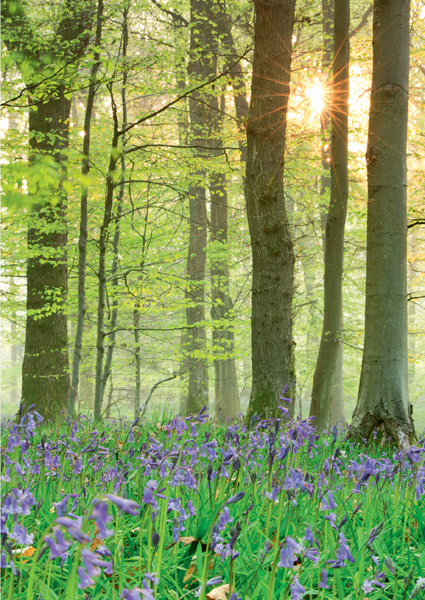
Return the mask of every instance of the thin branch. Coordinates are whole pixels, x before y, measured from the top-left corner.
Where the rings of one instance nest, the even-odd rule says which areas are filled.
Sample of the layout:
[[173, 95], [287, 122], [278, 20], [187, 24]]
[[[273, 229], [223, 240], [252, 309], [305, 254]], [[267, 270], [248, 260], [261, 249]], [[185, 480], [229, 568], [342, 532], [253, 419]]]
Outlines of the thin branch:
[[161, 6], [161, 4], [155, 0], [151, 0], [153, 4], [161, 10], [161, 11], [170, 16], [175, 20], [181, 21], [185, 26], [189, 26], [189, 23], [184, 17], [177, 13], [171, 10], [165, 8]]
[[411, 222], [407, 224], [407, 229], [413, 228], [413, 227], [421, 225], [425, 225], [425, 219], [416, 219], [418, 220], [411, 221]]
[[373, 9], [373, 5], [370, 5], [368, 9], [367, 9], [357, 27], [353, 29], [350, 33], [350, 39], [360, 31], [367, 23], [369, 15], [372, 13]]
[[[144, 122], [155, 117], [164, 112], [177, 103], [181, 100], [187, 97], [193, 93], [208, 86], [217, 81], [229, 73], [234, 66], [233, 64], [224, 71], [220, 73], [216, 76], [199, 85], [194, 88], [192, 88], [165, 105], [161, 108], [142, 117], [130, 125], [122, 129], [118, 133], [119, 137], [135, 127]], [[236, 61], [235, 65], [243, 58], [248, 51], [248, 50]]]
[[178, 372], [170, 376], [155, 383], [153, 387], [152, 387], [148, 396], [144, 404], [144, 406], [140, 416], [140, 420], [139, 423], [141, 423], [146, 413], [147, 407], [153, 393], [158, 386], [163, 383], [174, 379], [180, 375], [181, 375], [181, 372]]

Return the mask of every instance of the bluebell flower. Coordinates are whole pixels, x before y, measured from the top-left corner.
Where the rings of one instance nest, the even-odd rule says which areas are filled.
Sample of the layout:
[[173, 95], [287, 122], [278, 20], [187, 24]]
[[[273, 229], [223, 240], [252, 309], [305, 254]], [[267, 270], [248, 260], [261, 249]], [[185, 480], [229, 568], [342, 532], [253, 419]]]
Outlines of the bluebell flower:
[[266, 492], [266, 497], [270, 499], [272, 501], [276, 503], [280, 488], [278, 487], [273, 487], [272, 492]]
[[290, 584], [291, 596], [292, 600], [300, 600], [305, 593], [306, 589], [306, 588], [302, 586], [299, 582], [298, 577], [295, 576], [292, 584]]
[[325, 589], [329, 589], [330, 587], [331, 586], [327, 585], [327, 570], [325, 569], [322, 570], [322, 575], [321, 580], [319, 583], [319, 588]]
[[311, 548], [307, 550], [307, 552], [303, 555], [310, 560], [316, 565], [318, 564], [319, 560], [319, 553], [318, 549], [315, 548]]
[[78, 567], [78, 571], [79, 579], [78, 588], [80, 589], [84, 589], [91, 586], [95, 584], [95, 582], [85, 571], [83, 567]]
[[232, 504], [237, 502], [243, 498], [245, 494], [245, 492], [243, 491], [241, 491], [239, 492], [230, 498], [225, 502], [225, 506], [229, 504]]
[[66, 541], [62, 531], [58, 528], [54, 528], [54, 533], [56, 538], [56, 542], [49, 536], [45, 536], [44, 540], [48, 545], [50, 549], [50, 559], [52, 560], [56, 558], [59, 558], [66, 552], [70, 545], [70, 543]]
[[131, 515], [135, 516], [139, 514], [140, 508], [139, 504], [133, 500], [120, 497], [113, 494], [106, 494], [105, 497], [115, 504], [119, 508], [124, 512]]
[[207, 587], [208, 586], [219, 585], [223, 581], [222, 577], [216, 576], [206, 582]]
[[15, 523], [13, 531], [9, 535], [10, 538], [14, 540], [17, 544], [24, 545], [32, 545], [34, 538], [34, 534], [28, 534], [27, 530], [22, 526], [18, 523]]
[[112, 517], [108, 515], [108, 506], [105, 502], [101, 501], [95, 501], [95, 504], [90, 513], [89, 518], [91, 520], [95, 520], [98, 529], [98, 533], [96, 534], [99, 539], [105, 539], [113, 535], [114, 531], [107, 529], [107, 525], [112, 519]]
[[313, 532], [309, 524], [307, 524], [306, 531], [304, 538], [305, 540], [309, 542], [310, 546], [313, 546], [314, 540]]
[[392, 557], [385, 557], [384, 562], [385, 564], [392, 574], [394, 574], [396, 569], [396, 566], [394, 562], [391, 558]]
[[58, 517], [55, 522], [63, 526], [67, 529], [68, 534], [74, 539], [78, 541], [83, 544], [91, 541], [90, 537], [84, 532], [81, 529], [83, 522], [82, 517], [77, 517], [74, 519], [67, 517]]
[[333, 510], [338, 507], [334, 499], [332, 492], [330, 490], [327, 492], [328, 502], [325, 497], [322, 498], [322, 502], [321, 509], [324, 510]]
[[145, 575], [146, 580], [150, 581], [153, 585], [158, 585], [160, 578], [155, 576], [155, 575], [156, 574], [147, 572]]
[[218, 526], [220, 531], [222, 531], [227, 524], [232, 522], [234, 520], [233, 519], [230, 514], [229, 510], [227, 506], [224, 506], [222, 515], [220, 517]]

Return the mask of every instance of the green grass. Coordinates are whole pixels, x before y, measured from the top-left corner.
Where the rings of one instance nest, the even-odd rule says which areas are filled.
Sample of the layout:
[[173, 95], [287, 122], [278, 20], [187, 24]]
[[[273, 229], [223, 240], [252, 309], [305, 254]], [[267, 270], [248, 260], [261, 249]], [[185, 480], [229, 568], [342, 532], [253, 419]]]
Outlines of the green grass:
[[[14, 431], [2, 429], [2, 508], [9, 533], [2, 536], [5, 568], [1, 569], [2, 597], [10, 599], [128, 598], [169, 599], [205, 597], [213, 588], [229, 584], [228, 597], [246, 600], [280, 598], [404, 599], [425, 596], [420, 577], [425, 577], [425, 518], [423, 489], [425, 476], [423, 444], [402, 453], [388, 447], [384, 450], [374, 443], [361, 446], [345, 440], [341, 432], [335, 442], [330, 434], [319, 438], [307, 421], [283, 423], [259, 423], [251, 432], [240, 426], [227, 427], [215, 424], [203, 415], [190, 419], [161, 420], [132, 429], [122, 422], [94, 425], [87, 416], [57, 428], [40, 424], [33, 426], [26, 421]], [[94, 506], [105, 501], [111, 519], [106, 525], [112, 534], [104, 540], [97, 539], [95, 520], [89, 518]], [[44, 536], [53, 537], [53, 527], [60, 529], [69, 545], [66, 555], [52, 559]], [[69, 528], [55, 522], [58, 517], [70, 513], [83, 519], [78, 527], [90, 540], [83, 543], [73, 538]], [[83, 558], [88, 548], [108, 554], [97, 558], [113, 564], [113, 574], [105, 574], [105, 566], [87, 565]], [[111, 494], [136, 501], [139, 507], [133, 515], [124, 512], [104, 495]], [[81, 568], [96, 571], [91, 585], [80, 590]], [[34, 538], [30, 543], [18, 543], [20, 536], [13, 533], [17, 522]], [[35, 504], [20, 499], [27, 489], [33, 495]], [[24, 556], [20, 550], [29, 546], [35, 549], [33, 556]], [[323, 569], [327, 570], [327, 587], [320, 587]], [[307, 528], [313, 532], [314, 544], [305, 539]], [[154, 573], [160, 582], [149, 580], [148, 573]], [[226, 504], [237, 493], [237, 501]]]

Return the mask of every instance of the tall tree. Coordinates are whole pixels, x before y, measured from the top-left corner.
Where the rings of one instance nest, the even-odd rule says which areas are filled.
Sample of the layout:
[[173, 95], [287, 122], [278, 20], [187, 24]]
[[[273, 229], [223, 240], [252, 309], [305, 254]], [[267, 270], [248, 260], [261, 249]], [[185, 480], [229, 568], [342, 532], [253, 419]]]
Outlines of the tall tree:
[[342, 285], [345, 223], [346, 219], [348, 195], [348, 110], [349, 88], [349, 0], [335, 0], [334, 9], [334, 48], [331, 117], [331, 140], [330, 157], [331, 173], [330, 200], [325, 233], [324, 314], [321, 341], [313, 381], [312, 398], [309, 416], [316, 416], [315, 425], [319, 428], [328, 428], [331, 421], [333, 392], [338, 355], [340, 353], [342, 321]]
[[405, 446], [415, 436], [408, 393], [407, 298], [407, 185], [406, 153], [409, 81], [410, 27], [410, 0], [375, 0], [373, 11], [373, 67], [368, 142], [366, 157], [368, 182], [367, 246], [365, 326], [364, 349], [358, 399], [349, 433], [353, 437], [368, 438], [374, 428], [382, 428], [385, 435], [400, 446]]
[[83, 346], [84, 321], [86, 308], [86, 292], [85, 288], [87, 252], [88, 224], [88, 193], [87, 176], [89, 175], [90, 167], [91, 124], [96, 90], [97, 75], [100, 65], [100, 45], [102, 36], [103, 0], [98, 0], [95, 46], [94, 60], [91, 70], [84, 124], [83, 157], [82, 162], [82, 183], [80, 207], [80, 230], [78, 244], [79, 257], [78, 270], [78, 298], [77, 321], [72, 366], [72, 374], [68, 408], [68, 416], [74, 418], [75, 406], [79, 391], [79, 377]]
[[252, 304], [251, 330], [252, 340], [252, 391], [247, 415], [248, 419], [256, 413], [269, 418], [278, 413], [279, 398], [284, 386], [288, 384], [288, 394], [295, 397], [294, 343], [292, 337], [292, 320], [291, 309], [293, 290], [294, 251], [285, 205], [283, 177], [287, 109], [290, 86], [291, 46], [294, 18], [295, 0], [271, 0], [267, 3], [256, 0], [252, 89], [247, 128], [247, 156], [245, 192], [253, 261]]
[[[67, 262], [66, 255], [67, 233], [65, 214], [66, 202], [64, 183], [66, 176], [65, 164], [69, 143], [69, 123], [72, 83], [75, 77], [76, 65], [89, 40], [93, 3], [80, 0], [66, 0], [61, 7], [60, 17], [50, 38], [41, 33], [27, 15], [25, 4], [20, 0], [3, 0], [1, 4], [3, 41], [23, 75], [28, 91], [39, 99], [29, 107], [29, 130], [30, 162], [36, 175], [49, 158], [57, 165], [57, 178], [51, 186], [45, 184], [36, 192], [31, 184], [31, 169], [29, 182], [33, 192], [30, 221], [27, 239], [30, 256], [27, 265], [27, 307], [25, 349], [23, 365], [22, 398], [26, 407], [34, 403], [37, 411], [46, 418], [56, 419], [62, 409], [66, 411], [69, 388], [69, 373], [66, 305], [67, 283]], [[47, 88], [44, 96], [39, 88], [42, 79]], [[53, 63], [55, 73], [50, 72]]]
[[[191, 94], [189, 101], [191, 143], [194, 147], [193, 155], [200, 162], [193, 172], [189, 192], [189, 218], [190, 222], [188, 256], [187, 263], [186, 320], [188, 328], [185, 338], [189, 376], [186, 406], [187, 414], [195, 413], [208, 403], [208, 376], [206, 350], [205, 307], [205, 274], [207, 235], [206, 172], [202, 162], [205, 152], [201, 147], [210, 145], [210, 133], [209, 120], [211, 111], [208, 92], [202, 90]], [[216, 58], [211, 51], [213, 42], [210, 23], [213, 4], [211, 0], [191, 0], [190, 10], [191, 14], [190, 51], [188, 70], [190, 78], [198, 83], [206, 81], [216, 74]]]
[[[236, 363], [234, 356], [235, 345], [234, 332], [231, 320], [232, 303], [229, 287], [229, 278], [228, 253], [226, 248], [228, 235], [228, 198], [226, 178], [226, 174], [217, 170], [211, 176], [210, 188], [211, 202], [211, 240], [212, 244], [211, 267], [212, 302], [211, 316], [215, 322], [213, 326], [213, 345], [215, 350], [219, 355], [214, 360], [215, 376], [215, 418], [236, 419], [241, 412], [239, 396]], [[215, 109], [212, 118], [212, 144], [217, 147], [212, 156], [218, 157], [223, 151], [221, 115], [225, 113], [225, 98], [222, 94], [220, 111], [217, 97], [212, 98], [211, 106]]]
[[[325, 82], [324, 107], [321, 113], [322, 147], [322, 160], [321, 193], [324, 197], [330, 194], [331, 184], [331, 176], [330, 167], [331, 163], [330, 152], [331, 142], [330, 135], [332, 96], [332, 87], [333, 79], [331, 78], [334, 43], [334, 0], [322, 0], [323, 28], [323, 41], [322, 70]], [[332, 390], [332, 400], [330, 424], [340, 423], [344, 426], [347, 422], [344, 409], [343, 352], [344, 345], [339, 343]], [[326, 229], [329, 207], [324, 205], [321, 220], [323, 242], [324, 258], [326, 261]], [[341, 325], [339, 331], [342, 332], [343, 326], [343, 320], [341, 311]], [[348, 153], [347, 155], [347, 171], [348, 169]]]

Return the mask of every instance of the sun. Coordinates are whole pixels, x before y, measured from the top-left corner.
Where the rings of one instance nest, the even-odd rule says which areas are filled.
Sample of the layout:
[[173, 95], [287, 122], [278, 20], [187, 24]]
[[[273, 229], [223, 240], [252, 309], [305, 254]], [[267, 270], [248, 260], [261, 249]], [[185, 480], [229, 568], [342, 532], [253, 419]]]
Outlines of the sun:
[[306, 94], [309, 99], [311, 104], [312, 110], [320, 114], [324, 107], [324, 89], [320, 83], [316, 83], [311, 87], [306, 90]]

